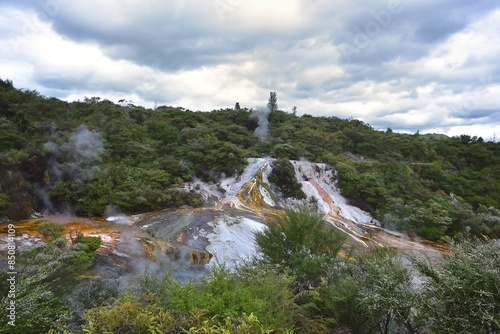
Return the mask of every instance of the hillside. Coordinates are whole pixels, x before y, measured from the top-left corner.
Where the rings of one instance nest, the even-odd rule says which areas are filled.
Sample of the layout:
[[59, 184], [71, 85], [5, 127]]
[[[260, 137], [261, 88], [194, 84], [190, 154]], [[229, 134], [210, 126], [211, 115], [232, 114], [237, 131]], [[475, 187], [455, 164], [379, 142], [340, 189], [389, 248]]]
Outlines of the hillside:
[[410, 135], [377, 131], [357, 120], [296, 115], [277, 110], [230, 109], [196, 113], [179, 107], [159, 106], [155, 110], [93, 98], [71, 103], [41, 96], [36, 91], [18, 90], [8, 80], [0, 82], [0, 256], [1, 280], [9, 282], [1, 287], [0, 332], [13, 333], [182, 333], [381, 333], [458, 332], [495, 333], [499, 328], [500, 266], [498, 262], [500, 223], [499, 144], [465, 136], [450, 138], [440, 135]]
[[202, 205], [202, 199], [196, 190], [185, 192], [176, 187], [194, 178], [211, 181], [241, 173], [247, 163], [247, 158], [266, 156], [331, 164], [338, 170], [338, 184], [342, 193], [351, 203], [372, 214], [382, 225], [435, 240], [469, 230], [473, 233], [497, 236], [499, 232], [500, 182], [500, 143], [486, 142], [481, 138], [466, 136], [452, 137], [398, 134], [391, 130], [377, 131], [360, 121], [328, 117], [299, 116], [281, 111], [252, 110], [247, 108], [194, 112], [178, 107], [161, 106], [153, 110], [129, 104], [118, 104], [96, 97], [70, 103], [42, 96], [35, 91], [16, 89], [10, 81], [0, 81], [0, 176], [0, 216], [4, 219], [22, 220], [37, 212], [70, 212], [83, 216], [102, 216], [109, 204], [128, 214], [145, 212], [171, 207]]

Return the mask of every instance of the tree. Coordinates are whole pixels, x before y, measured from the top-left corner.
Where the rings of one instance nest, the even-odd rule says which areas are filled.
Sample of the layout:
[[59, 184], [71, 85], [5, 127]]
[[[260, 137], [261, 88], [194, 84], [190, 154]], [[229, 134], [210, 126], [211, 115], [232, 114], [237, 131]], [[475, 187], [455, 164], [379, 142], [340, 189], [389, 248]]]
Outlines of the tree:
[[281, 265], [283, 269], [291, 271], [297, 278], [300, 291], [308, 286], [314, 286], [318, 284], [331, 266], [336, 260], [337, 254], [340, 250], [345, 239], [345, 235], [334, 227], [327, 225], [322, 215], [306, 207], [285, 209], [285, 214], [272, 219], [268, 225], [268, 229], [256, 233], [255, 239], [259, 250], [263, 255], [262, 261], [272, 265]]
[[357, 297], [359, 309], [367, 316], [377, 329], [380, 334], [386, 334], [391, 332], [391, 328], [395, 329], [397, 333], [402, 333], [406, 330], [410, 334], [419, 333], [415, 326], [418, 302], [418, 294], [413, 288], [412, 277], [410, 269], [396, 255], [394, 251], [388, 248], [375, 248], [374, 250], [358, 258], [358, 262], [360, 266], [362, 274], [358, 283], [360, 290]]
[[282, 192], [284, 197], [288, 198], [305, 199], [306, 196], [302, 189], [302, 185], [297, 181], [295, 174], [294, 167], [288, 159], [281, 158], [273, 161], [272, 166], [272, 171], [269, 176], [269, 181], [274, 184], [278, 186], [279, 190]]
[[278, 109], [277, 96], [276, 92], [270, 92], [270, 98], [269, 98], [267, 106], [271, 112], [277, 111]]
[[336, 265], [331, 267], [323, 284], [313, 291], [318, 296], [311, 299], [311, 292], [306, 297], [306, 302], [314, 306], [308, 308], [319, 314], [336, 328], [336, 326], [346, 326], [354, 333], [378, 333], [383, 334], [394, 333], [419, 333], [417, 326], [419, 318], [425, 318], [425, 314], [420, 313], [419, 291], [415, 289], [411, 270], [408, 265], [403, 264], [402, 259], [396, 252], [384, 246], [358, 252], [353, 250], [340, 259]]
[[428, 258], [411, 258], [414, 264], [420, 272], [428, 280], [424, 282], [425, 293], [422, 299], [424, 306], [423, 310], [431, 333], [498, 333], [500, 328], [500, 243], [496, 240], [488, 240], [484, 242], [476, 240], [467, 240], [460, 243], [452, 243], [450, 256], [441, 261], [440, 265], [433, 265]]

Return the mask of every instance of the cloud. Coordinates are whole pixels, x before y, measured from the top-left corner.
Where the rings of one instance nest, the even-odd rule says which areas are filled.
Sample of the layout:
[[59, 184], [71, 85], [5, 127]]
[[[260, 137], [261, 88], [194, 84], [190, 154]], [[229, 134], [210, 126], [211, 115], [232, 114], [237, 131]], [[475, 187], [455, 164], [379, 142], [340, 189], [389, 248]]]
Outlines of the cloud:
[[[441, 129], [448, 133], [498, 124], [500, 73], [500, 30], [500, 6], [496, 0], [469, 1], [463, 0], [420, 1], [396, 0], [329, 1], [281, 0], [271, 2], [260, 0], [179, 0], [166, 2], [74, 0], [5, 1], [0, 6], [0, 48], [10, 51], [0, 54], [1, 77], [12, 79], [16, 86], [39, 90], [42, 94], [70, 100], [95, 95], [116, 101], [123, 98], [151, 108], [155, 103], [185, 107], [194, 110], [209, 110], [233, 106], [236, 101], [247, 107], [265, 104], [270, 91], [277, 91], [280, 108], [288, 111], [296, 105], [299, 113], [360, 119], [379, 129], [391, 128], [409, 132]], [[482, 135], [493, 137], [495, 126], [490, 131]]]

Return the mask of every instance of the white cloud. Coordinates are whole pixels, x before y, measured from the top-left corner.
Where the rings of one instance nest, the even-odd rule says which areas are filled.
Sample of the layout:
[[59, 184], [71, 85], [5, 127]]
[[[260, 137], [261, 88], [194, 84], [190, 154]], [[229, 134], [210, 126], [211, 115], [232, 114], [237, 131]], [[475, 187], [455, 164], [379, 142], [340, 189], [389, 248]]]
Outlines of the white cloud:
[[[299, 113], [360, 119], [377, 128], [414, 132], [437, 131], [454, 135], [456, 131], [489, 137], [500, 127], [500, 25], [500, 10], [486, 4], [476, 6], [466, 1], [457, 1], [456, 8], [450, 9], [442, 2], [401, 3], [401, 10], [391, 16], [389, 24], [381, 26], [376, 36], [349, 61], [342, 52], [342, 45], [352, 44], [357, 29], [376, 19], [373, 15], [388, 8], [388, 2], [314, 1], [213, 0], [209, 1], [178, 0], [172, 2], [55, 0], [51, 1], [32, 1], [22, 6], [14, 0], [0, 6], [3, 14], [0, 18], [0, 49], [9, 51], [0, 54], [0, 76], [13, 80], [16, 86], [37, 90], [45, 95], [71, 100], [93, 95], [115, 101], [124, 98], [151, 108], [154, 103], [181, 106], [194, 110], [209, 110], [234, 106], [235, 101], [248, 108], [266, 104], [270, 91], [277, 91], [279, 107], [286, 111], [297, 105]], [[437, 15], [446, 10], [448, 15]]]

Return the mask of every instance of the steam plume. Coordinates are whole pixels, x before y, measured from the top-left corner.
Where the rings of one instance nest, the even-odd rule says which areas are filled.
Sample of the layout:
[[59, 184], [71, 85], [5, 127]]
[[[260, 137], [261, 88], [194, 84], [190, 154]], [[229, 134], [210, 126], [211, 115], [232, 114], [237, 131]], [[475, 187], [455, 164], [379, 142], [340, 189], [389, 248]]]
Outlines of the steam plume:
[[259, 107], [252, 111], [251, 117], [254, 119], [257, 119], [258, 123], [258, 127], [254, 130], [254, 135], [262, 140], [264, 140], [268, 135], [268, 131], [269, 125], [268, 116], [270, 112], [269, 108]]
[[75, 161], [81, 161], [84, 163], [89, 164], [98, 158], [104, 152], [104, 148], [101, 135], [99, 133], [91, 131], [84, 125], [80, 125], [72, 134], [70, 140], [70, 147], [72, 150], [73, 156]]
[[108, 204], [104, 212], [104, 218], [105, 216], [107, 221], [112, 221], [121, 224], [131, 225], [134, 223], [133, 222], [130, 217], [119, 210], [118, 207], [113, 204]]
[[48, 142], [44, 144], [44, 149], [49, 153], [48, 162], [47, 160], [48, 166], [48, 170], [52, 178], [56, 179], [57, 181], [60, 177], [62, 172], [57, 161], [57, 159], [60, 155], [60, 151], [59, 146], [55, 143], [51, 141]]
[[[37, 189], [37, 196], [44, 206], [44, 210], [50, 213], [54, 213], [54, 206], [47, 192], [51, 190], [57, 182], [64, 176], [68, 176], [73, 180], [89, 180], [93, 178], [98, 167], [92, 164], [104, 153], [104, 147], [102, 138], [100, 134], [89, 130], [84, 124], [75, 129], [66, 143], [57, 144], [57, 135], [55, 125], [52, 124], [50, 130], [52, 139], [44, 144], [44, 148], [47, 153], [47, 169], [45, 177], [45, 185], [41, 188]], [[71, 208], [65, 209], [71, 211]]]
[[101, 136], [99, 133], [91, 131], [84, 125], [80, 125], [72, 134], [69, 140], [68, 147], [69, 152], [72, 156], [72, 160], [69, 164], [70, 168], [69, 172], [75, 180], [77, 179], [88, 180], [93, 178], [97, 168], [91, 164], [99, 158], [104, 151], [103, 141]]

